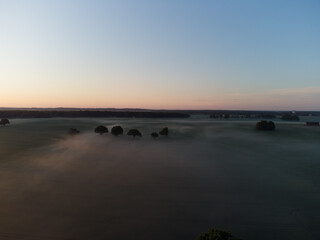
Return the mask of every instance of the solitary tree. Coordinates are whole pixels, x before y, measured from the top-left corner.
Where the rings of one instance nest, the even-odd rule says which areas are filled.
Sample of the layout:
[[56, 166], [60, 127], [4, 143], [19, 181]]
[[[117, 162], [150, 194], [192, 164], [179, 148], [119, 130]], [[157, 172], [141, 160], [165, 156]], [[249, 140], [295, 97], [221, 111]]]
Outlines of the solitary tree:
[[108, 133], [108, 128], [104, 126], [98, 126], [94, 129], [95, 133], [99, 133], [101, 135], [105, 133]]
[[127, 134], [127, 135], [135, 137], [137, 136], [142, 137], [142, 135], [139, 130], [135, 129], [130, 129]]
[[5, 127], [6, 124], [10, 124], [10, 121], [6, 118], [2, 118], [0, 122], [0, 125], [4, 125]]
[[111, 133], [115, 136], [122, 135], [123, 133], [123, 128], [120, 126], [115, 126], [111, 129]]
[[162, 129], [159, 133], [161, 135], [168, 136], [169, 132], [168, 128], [166, 127]]
[[70, 128], [68, 132], [68, 134], [72, 136], [77, 135], [81, 132], [80, 131], [74, 128]]
[[271, 121], [267, 121], [263, 120], [261, 121], [256, 123], [256, 129], [258, 130], [267, 131], [271, 131], [275, 130], [275, 126], [274, 122]]
[[154, 139], [159, 137], [159, 134], [155, 132], [154, 131], [151, 135]]

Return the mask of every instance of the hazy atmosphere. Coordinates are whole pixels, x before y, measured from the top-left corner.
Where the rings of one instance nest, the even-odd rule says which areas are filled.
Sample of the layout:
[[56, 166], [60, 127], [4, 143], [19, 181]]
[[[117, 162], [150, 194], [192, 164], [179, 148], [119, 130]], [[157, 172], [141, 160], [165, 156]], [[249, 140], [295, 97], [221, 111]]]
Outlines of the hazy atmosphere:
[[319, 0], [70, 0], [0, 0], [0, 240], [229, 240], [320, 240], [320, 231], [320, 4]]
[[[0, 227], [0, 238], [5, 239], [157, 239], [195, 239], [199, 234], [213, 226], [230, 230], [243, 239], [319, 239], [320, 234], [318, 227], [320, 213], [319, 206], [320, 197], [319, 160], [320, 129], [308, 128], [302, 125], [283, 122], [277, 123], [278, 128], [276, 132], [256, 132], [253, 121], [240, 121], [234, 122], [211, 120], [201, 117], [197, 117], [185, 120], [77, 119], [13, 120], [11, 126], [0, 131], [1, 154], [0, 173]], [[110, 127], [119, 123], [126, 129], [134, 127], [140, 129], [143, 135], [142, 140], [127, 136], [97, 135], [92, 131], [92, 127], [100, 124]], [[153, 140], [148, 134], [166, 125], [171, 129], [170, 136]], [[83, 132], [80, 136], [67, 137], [65, 131], [69, 127], [76, 127]]]

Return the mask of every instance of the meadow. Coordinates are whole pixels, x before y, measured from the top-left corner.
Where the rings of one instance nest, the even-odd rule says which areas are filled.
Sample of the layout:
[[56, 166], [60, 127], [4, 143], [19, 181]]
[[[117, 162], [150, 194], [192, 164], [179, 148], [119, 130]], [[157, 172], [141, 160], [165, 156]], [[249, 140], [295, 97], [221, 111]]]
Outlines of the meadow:
[[[201, 233], [212, 227], [229, 230], [236, 236], [246, 240], [289, 239], [319, 239], [320, 205], [320, 127], [306, 127], [303, 122], [288, 122], [276, 121], [276, 130], [272, 132], [260, 132], [255, 130], [255, 120], [216, 120], [201, 116], [193, 116], [189, 119], [80, 118], [75, 119], [63, 118], [41, 119], [12, 119], [10, 125], [0, 127], [0, 239], [142, 239], [155, 240], [194, 239]], [[138, 128], [144, 136], [134, 138], [126, 135], [115, 137], [109, 133], [101, 135], [94, 133], [93, 129], [100, 124], [110, 128], [120, 124], [126, 132], [131, 128]], [[154, 139], [149, 135], [155, 131], [159, 131], [164, 127], [169, 127], [169, 136]], [[78, 128], [81, 134], [74, 136], [67, 136], [68, 128]]]

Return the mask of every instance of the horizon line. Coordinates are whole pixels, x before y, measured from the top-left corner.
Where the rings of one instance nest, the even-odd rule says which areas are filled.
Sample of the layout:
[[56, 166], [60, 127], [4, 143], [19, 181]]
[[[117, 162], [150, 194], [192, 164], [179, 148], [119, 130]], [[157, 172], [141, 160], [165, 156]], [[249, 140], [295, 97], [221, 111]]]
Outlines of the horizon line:
[[126, 108], [106, 107], [0, 107], [0, 111], [3, 110], [32, 110], [30, 109], [39, 110], [47, 110], [45, 109], [52, 110], [64, 109], [81, 110], [97, 110], [95, 109], [104, 110], [130, 110], [151, 111], [248, 111], [248, 112], [252, 111], [256, 111], [277, 112], [320, 112], [320, 110], [296, 110], [292, 109], [288, 110], [274, 110], [250, 109], [252, 110], [244, 109], [177, 109], [153, 108], [155, 109], [147, 108]]

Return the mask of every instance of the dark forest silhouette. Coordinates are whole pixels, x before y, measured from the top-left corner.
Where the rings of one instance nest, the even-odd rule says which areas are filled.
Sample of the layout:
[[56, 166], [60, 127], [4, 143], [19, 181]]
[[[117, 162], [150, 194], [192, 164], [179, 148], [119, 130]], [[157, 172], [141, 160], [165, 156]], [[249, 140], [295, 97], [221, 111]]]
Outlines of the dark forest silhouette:
[[67, 118], [88, 117], [105, 117], [133, 118], [131, 117], [140, 118], [187, 118], [191, 116], [186, 113], [166, 111], [136, 111], [138, 112], [132, 111], [82, 111], [84, 110], [76, 111], [40, 111], [18, 110], [0, 110], [0, 117], [5, 118], [44, 118], [63, 117]]

